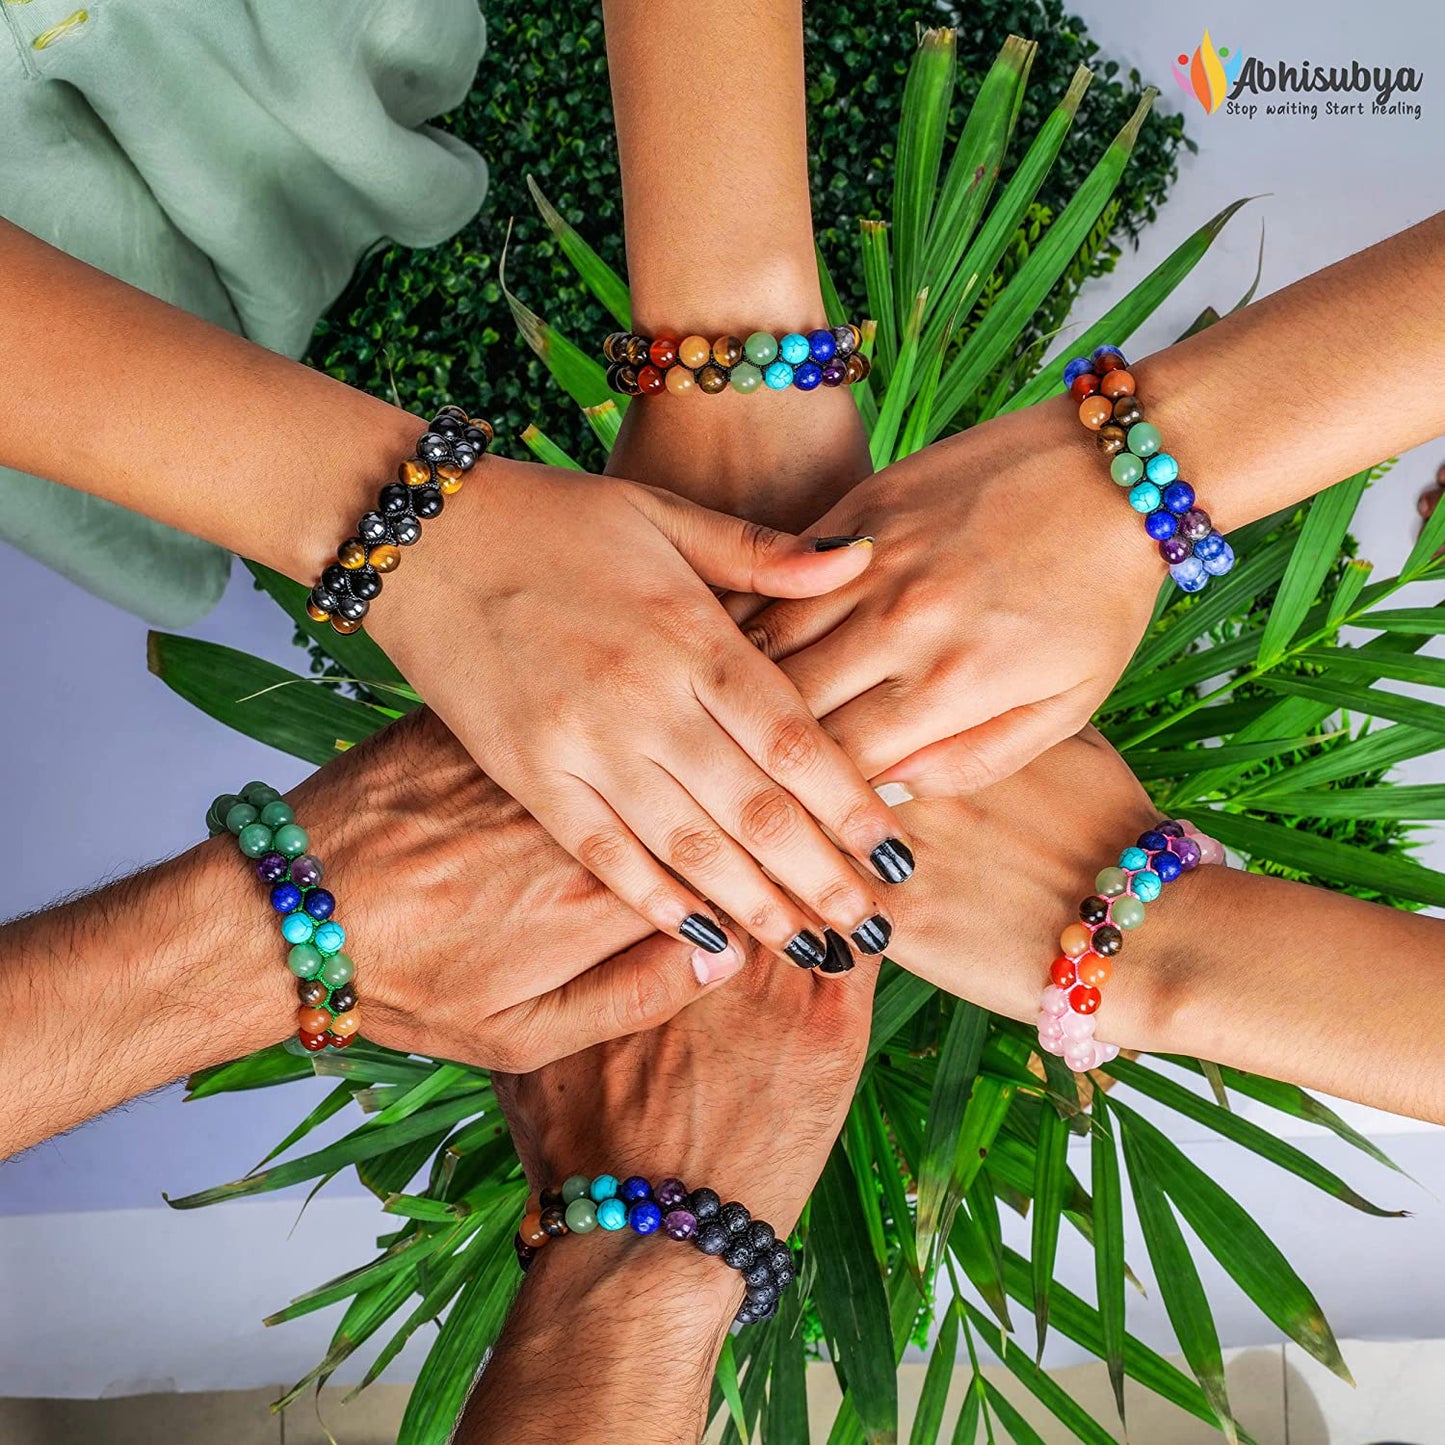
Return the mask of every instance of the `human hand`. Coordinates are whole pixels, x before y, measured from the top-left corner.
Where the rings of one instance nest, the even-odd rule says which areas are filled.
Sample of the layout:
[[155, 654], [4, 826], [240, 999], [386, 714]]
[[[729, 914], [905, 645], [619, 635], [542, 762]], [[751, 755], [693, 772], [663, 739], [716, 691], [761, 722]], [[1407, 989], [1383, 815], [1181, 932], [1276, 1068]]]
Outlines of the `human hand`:
[[1009, 774], [1084, 725], [1122, 672], [1149, 619], [1163, 566], [1114, 490], [1063, 398], [998, 418], [898, 462], [859, 486], [814, 527], [818, 532], [861, 531], [878, 537], [877, 557], [866, 574], [823, 598], [731, 607], [757, 645], [777, 660], [863, 773], [876, 783], [899, 781], [917, 796], [972, 792]]
[[815, 918], [846, 932], [887, 930], [875, 887], [850, 860], [871, 861], [879, 876], [898, 882], [911, 868], [891, 815], [781, 675], [738, 633], [706, 583], [774, 594], [810, 594], [852, 579], [868, 565], [868, 547], [815, 552], [812, 545], [626, 482], [491, 458], [479, 471], [453, 525], [440, 526], [395, 597], [375, 609], [374, 634], [482, 767], [576, 857], [657, 929], [721, 952], [728, 940], [699, 896], [713, 900], [759, 941], [807, 966], [823, 959]]

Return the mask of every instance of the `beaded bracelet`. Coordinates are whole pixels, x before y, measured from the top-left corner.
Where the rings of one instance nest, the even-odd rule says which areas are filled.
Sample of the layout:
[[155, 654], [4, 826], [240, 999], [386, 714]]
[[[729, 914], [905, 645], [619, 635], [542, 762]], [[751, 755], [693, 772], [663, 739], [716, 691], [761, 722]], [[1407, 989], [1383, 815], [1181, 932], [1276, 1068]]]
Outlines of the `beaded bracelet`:
[[400, 548], [415, 544], [421, 537], [423, 522], [441, 514], [447, 497], [461, 490], [464, 473], [472, 468], [489, 446], [495, 434], [489, 421], [468, 417], [460, 407], [448, 405], [431, 420], [428, 431], [417, 440], [415, 455], [399, 464], [397, 481], [385, 485], [379, 491], [376, 509], [362, 513], [353, 536], [338, 547], [335, 560], [325, 568], [307, 600], [308, 615], [316, 622], [329, 621], [337, 632], [350, 635], [359, 629], [373, 599], [382, 591], [382, 576], [396, 570], [401, 560]]
[[1175, 584], [1188, 594], [1202, 591], [1211, 576], [1225, 576], [1235, 565], [1235, 555], [1228, 541], [1214, 528], [1208, 513], [1197, 507], [1194, 489], [1179, 477], [1178, 461], [1163, 449], [1159, 429], [1144, 419], [1144, 411], [1135, 394], [1135, 381], [1119, 348], [1101, 345], [1088, 357], [1073, 358], [1064, 368], [1064, 382], [1079, 405], [1079, 416], [1085, 427], [1097, 433], [1098, 447], [1111, 459], [1110, 472], [1117, 485], [1128, 488], [1129, 506], [1144, 515], [1146, 533], [1155, 541]]
[[1140, 835], [1135, 845], [1122, 850], [1117, 866], [1105, 867], [1095, 878], [1095, 893], [1081, 901], [1078, 921], [1064, 928], [1060, 940], [1061, 953], [1050, 967], [1050, 981], [1043, 989], [1037, 1023], [1040, 1047], [1062, 1057], [1071, 1070], [1084, 1073], [1116, 1058], [1120, 1048], [1095, 1039], [1095, 1017], [1102, 1001], [1101, 989], [1112, 974], [1110, 962], [1122, 949], [1123, 934], [1143, 925], [1146, 903], [1158, 899], [1165, 885], [1203, 864], [1219, 864], [1225, 862], [1223, 847], [1185, 821], [1166, 820]]
[[668, 1177], [653, 1186], [640, 1175], [621, 1180], [607, 1173], [592, 1179], [580, 1174], [569, 1177], [559, 1189], [542, 1189], [537, 1209], [525, 1215], [513, 1244], [524, 1272], [547, 1241], [569, 1234], [588, 1234], [599, 1228], [612, 1233], [627, 1228], [642, 1236], [663, 1232], [676, 1241], [690, 1241], [705, 1255], [717, 1256], [742, 1275], [747, 1292], [734, 1320], [745, 1325], [770, 1318], [776, 1311], [781, 1292], [797, 1278], [798, 1264], [792, 1250], [765, 1221], [753, 1219], [746, 1207], [736, 1202], [723, 1203], [718, 1193], [706, 1187], [689, 1191], [680, 1179]]
[[678, 396], [697, 390], [715, 395], [729, 388], [746, 395], [764, 386], [771, 390], [798, 389], [803, 391], [859, 383], [867, 377], [872, 365], [860, 349], [863, 333], [853, 324], [776, 337], [765, 330], [752, 333], [744, 340], [730, 334], [710, 342], [702, 336], [648, 338], [634, 333], [616, 332], [604, 339], [603, 354], [608, 363], [607, 382], [612, 391], [629, 396], [660, 394], [664, 389]]
[[353, 1042], [360, 1026], [353, 960], [341, 950], [347, 934], [335, 917], [336, 898], [320, 885], [324, 871], [320, 860], [307, 851], [310, 839], [276, 789], [260, 782], [251, 782], [238, 795], [222, 794], [211, 803], [205, 821], [212, 837], [226, 831], [235, 836], [241, 853], [254, 862], [256, 877], [269, 888], [270, 905], [281, 915], [281, 934], [290, 946], [288, 965], [296, 978], [300, 1005], [297, 1014], [299, 1048], [314, 1053], [329, 1047], [343, 1050]]

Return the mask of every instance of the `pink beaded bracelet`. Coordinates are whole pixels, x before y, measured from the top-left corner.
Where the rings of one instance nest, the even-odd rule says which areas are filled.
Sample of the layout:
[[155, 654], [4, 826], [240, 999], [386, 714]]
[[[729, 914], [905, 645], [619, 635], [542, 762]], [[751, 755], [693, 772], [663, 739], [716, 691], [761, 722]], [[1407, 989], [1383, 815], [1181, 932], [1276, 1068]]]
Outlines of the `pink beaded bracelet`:
[[1137, 843], [1123, 850], [1117, 865], [1102, 869], [1095, 879], [1095, 892], [1080, 903], [1079, 920], [1064, 929], [1060, 939], [1061, 952], [1050, 967], [1050, 981], [1043, 989], [1037, 1021], [1040, 1048], [1062, 1057], [1071, 1071], [1086, 1072], [1116, 1058], [1120, 1047], [1095, 1039], [1095, 1017], [1102, 1001], [1101, 989], [1113, 972], [1110, 960], [1120, 953], [1124, 934], [1143, 925], [1145, 904], [1158, 899], [1165, 885], [1201, 865], [1225, 863], [1224, 848], [1185, 820], [1165, 820], [1139, 836]]

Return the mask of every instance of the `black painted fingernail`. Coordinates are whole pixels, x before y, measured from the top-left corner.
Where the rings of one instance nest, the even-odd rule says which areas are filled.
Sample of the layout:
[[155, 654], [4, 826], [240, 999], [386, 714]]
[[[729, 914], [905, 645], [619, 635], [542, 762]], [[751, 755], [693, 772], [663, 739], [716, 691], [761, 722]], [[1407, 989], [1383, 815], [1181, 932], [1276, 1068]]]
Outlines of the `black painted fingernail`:
[[796, 935], [784, 948], [784, 953], [799, 966], [805, 969], [811, 969], [819, 966], [824, 962], [827, 952], [826, 944], [812, 932], [805, 930]]
[[915, 863], [913, 852], [901, 840], [889, 838], [876, 847], [869, 856], [881, 879], [891, 884], [898, 884], [908, 879], [914, 871]]
[[825, 934], [827, 941], [827, 951], [825, 959], [819, 966], [819, 972], [830, 975], [845, 973], [853, 969], [856, 962], [846, 941], [832, 929], [826, 929]]
[[863, 535], [859, 536], [835, 536], [818, 538], [814, 540], [812, 550], [816, 552], [825, 552], [844, 549], [866, 544], [873, 545], [875, 540], [872, 536]]
[[864, 954], [875, 955], [882, 953], [891, 938], [892, 924], [886, 917], [880, 914], [868, 919], [852, 932], [852, 940]]
[[682, 937], [711, 953], [722, 953], [728, 946], [728, 939], [724, 932], [715, 922], [701, 914], [693, 914], [684, 919], [678, 930]]

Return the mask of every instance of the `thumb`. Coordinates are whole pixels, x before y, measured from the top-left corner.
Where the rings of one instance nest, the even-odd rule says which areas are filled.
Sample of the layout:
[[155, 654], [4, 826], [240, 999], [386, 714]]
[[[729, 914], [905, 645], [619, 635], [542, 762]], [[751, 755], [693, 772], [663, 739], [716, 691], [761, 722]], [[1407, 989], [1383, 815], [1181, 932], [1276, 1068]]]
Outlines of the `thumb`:
[[803, 538], [709, 510], [655, 489], [635, 488], [632, 500], [669, 540], [705, 582], [716, 587], [777, 598], [804, 598], [828, 593], [854, 580], [865, 571], [872, 558], [872, 537]]

